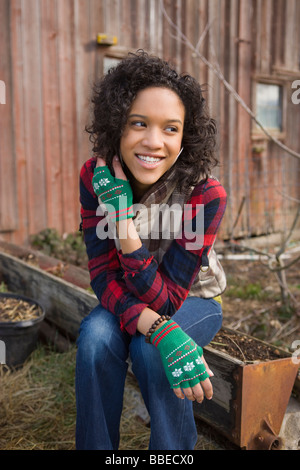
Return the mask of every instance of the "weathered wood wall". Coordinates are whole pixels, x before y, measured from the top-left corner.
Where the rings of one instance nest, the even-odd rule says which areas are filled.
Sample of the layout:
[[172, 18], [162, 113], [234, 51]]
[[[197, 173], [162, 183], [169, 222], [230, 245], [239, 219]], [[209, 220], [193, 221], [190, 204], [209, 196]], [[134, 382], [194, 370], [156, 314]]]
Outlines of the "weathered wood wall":
[[[245, 201], [243, 208], [234, 232], [235, 236], [265, 233], [284, 229], [290, 222], [293, 212], [293, 202], [283, 197], [282, 193], [299, 199], [299, 162], [262, 137], [255, 130], [249, 116], [228, 92], [212, 70], [206, 67], [194, 51], [180, 40], [179, 34], [163, 14], [162, 5], [173, 22], [212, 64], [221, 70], [224, 76], [250, 107], [254, 107], [255, 85], [257, 80], [275, 81], [284, 87], [284, 131], [281, 137], [285, 144], [300, 152], [300, 107], [291, 102], [292, 82], [300, 76], [300, 0], [133, 0], [0, 0], [0, 79], [6, 83], [6, 104], [0, 104], [0, 238], [17, 243], [26, 243], [29, 235], [48, 227], [55, 227], [61, 232], [71, 232], [77, 230], [79, 222], [78, 174], [82, 164], [90, 155], [90, 146], [84, 128], [88, 121], [91, 86], [97, 76], [103, 73], [105, 59], [122, 57], [130, 50], [142, 48], [175, 63], [179, 70], [191, 73], [207, 86], [206, 96], [213, 115], [218, 121], [220, 132], [220, 151], [221, 167], [216, 171], [228, 193], [228, 208], [221, 235], [226, 237], [230, 236], [241, 205]], [[118, 46], [96, 46], [96, 35], [100, 32], [117, 35]], [[253, 156], [252, 147], [258, 143], [266, 148], [259, 157]]]

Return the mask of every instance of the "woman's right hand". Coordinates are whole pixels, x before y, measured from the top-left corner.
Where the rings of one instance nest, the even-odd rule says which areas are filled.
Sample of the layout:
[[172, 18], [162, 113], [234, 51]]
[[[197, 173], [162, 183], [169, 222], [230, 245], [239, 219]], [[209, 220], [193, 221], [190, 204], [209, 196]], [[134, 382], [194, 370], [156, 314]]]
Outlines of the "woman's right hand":
[[120, 175], [113, 176], [110, 171], [103, 158], [98, 157], [97, 162], [92, 181], [93, 188], [96, 194], [105, 205], [108, 212], [112, 220], [117, 221], [130, 219], [134, 216], [133, 207], [133, 196], [131, 186], [124, 173], [117, 157], [114, 157], [114, 169], [118, 168]]

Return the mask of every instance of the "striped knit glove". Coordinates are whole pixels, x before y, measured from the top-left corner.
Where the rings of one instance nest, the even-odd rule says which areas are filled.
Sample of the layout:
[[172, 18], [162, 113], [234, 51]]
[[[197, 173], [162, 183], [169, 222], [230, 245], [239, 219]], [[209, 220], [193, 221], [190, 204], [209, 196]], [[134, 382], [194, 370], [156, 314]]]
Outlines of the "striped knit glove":
[[129, 181], [116, 178], [112, 176], [108, 167], [106, 166], [100, 166], [95, 168], [92, 182], [93, 188], [96, 194], [105, 205], [109, 215], [113, 221], [117, 221], [131, 218], [134, 216], [133, 207], [133, 196], [131, 187]]
[[159, 350], [165, 371], [169, 382], [172, 388], [186, 388], [195, 386], [198, 382], [203, 381], [209, 377], [204, 364], [200, 357], [204, 354], [202, 348], [197, 345], [173, 320], [169, 320], [151, 335], [150, 342]]

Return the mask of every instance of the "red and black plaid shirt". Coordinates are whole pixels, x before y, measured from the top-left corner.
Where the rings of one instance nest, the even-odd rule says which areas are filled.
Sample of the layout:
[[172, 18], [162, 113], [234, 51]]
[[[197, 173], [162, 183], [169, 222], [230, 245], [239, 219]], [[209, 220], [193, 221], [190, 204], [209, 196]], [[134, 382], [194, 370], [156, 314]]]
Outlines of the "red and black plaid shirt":
[[207, 265], [208, 255], [214, 243], [218, 229], [226, 208], [226, 194], [224, 189], [218, 181], [210, 178], [206, 181], [198, 184], [193, 190], [190, 198], [187, 203], [194, 207], [198, 204], [204, 204], [204, 231], [203, 246], [197, 250], [190, 251], [185, 248], [189, 242], [182, 233], [179, 239], [173, 240], [159, 264], [143, 242], [142, 247], [130, 254], [124, 255], [116, 249], [115, 241], [111, 238], [99, 239], [96, 232], [97, 225], [104, 217], [96, 214], [99, 204], [92, 186], [92, 179], [95, 166], [95, 158], [91, 158], [83, 165], [80, 175], [80, 195], [82, 224], [89, 262], [88, 266], [90, 271], [91, 285], [102, 306], [106, 309], [120, 318], [120, 326], [130, 334], [135, 334], [139, 315], [147, 306], [161, 315], [166, 314], [171, 316], [178, 310], [185, 299], [202, 265]]

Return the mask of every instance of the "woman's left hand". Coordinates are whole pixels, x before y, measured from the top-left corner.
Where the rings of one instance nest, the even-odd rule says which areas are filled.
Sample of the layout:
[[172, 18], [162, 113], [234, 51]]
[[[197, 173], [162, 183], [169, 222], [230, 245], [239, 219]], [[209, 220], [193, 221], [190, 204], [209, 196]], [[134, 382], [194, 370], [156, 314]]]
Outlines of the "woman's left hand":
[[202, 354], [201, 359], [206, 367], [206, 371], [209, 377], [205, 380], [197, 384], [192, 387], [189, 387], [184, 389], [178, 388], [174, 388], [173, 390], [175, 394], [178, 398], [184, 399], [185, 397], [191, 401], [196, 401], [200, 403], [204, 400], [204, 395], [208, 399], [212, 399], [213, 395], [213, 388], [209, 378], [214, 376], [213, 372], [212, 372]]

